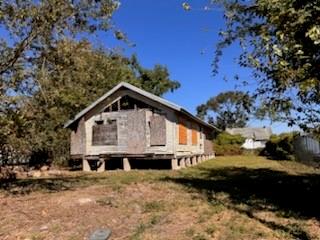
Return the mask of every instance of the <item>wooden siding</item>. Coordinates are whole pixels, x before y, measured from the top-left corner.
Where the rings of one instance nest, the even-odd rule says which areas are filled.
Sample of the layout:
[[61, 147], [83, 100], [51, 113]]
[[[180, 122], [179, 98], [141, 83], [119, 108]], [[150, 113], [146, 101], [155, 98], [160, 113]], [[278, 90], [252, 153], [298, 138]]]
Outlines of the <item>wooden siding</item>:
[[166, 144], [166, 123], [165, 116], [151, 116], [150, 119], [150, 145], [153, 146], [165, 146]]
[[128, 118], [127, 125], [127, 152], [131, 154], [135, 154], [144, 153], [146, 149], [146, 113], [144, 110], [140, 111], [136, 111], [132, 110], [134, 111], [128, 111], [127, 114]]
[[84, 118], [82, 118], [74, 129], [73, 128], [71, 134], [70, 153], [72, 155], [81, 155], [85, 154], [86, 150], [86, 138], [85, 123]]

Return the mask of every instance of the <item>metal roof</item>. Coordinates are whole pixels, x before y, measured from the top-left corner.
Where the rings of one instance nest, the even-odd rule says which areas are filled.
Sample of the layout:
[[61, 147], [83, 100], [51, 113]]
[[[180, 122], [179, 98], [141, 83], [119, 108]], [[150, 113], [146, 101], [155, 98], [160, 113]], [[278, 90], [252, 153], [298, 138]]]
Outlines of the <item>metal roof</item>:
[[234, 135], [239, 134], [244, 137], [247, 138], [251, 138], [257, 140], [269, 140], [271, 135], [272, 135], [272, 131], [270, 127], [265, 127], [261, 128], [227, 128], [226, 131], [227, 132], [230, 134]]
[[67, 122], [63, 127], [67, 128], [82, 117], [100, 103], [113, 94], [121, 88], [126, 88], [143, 96], [161, 104], [169, 108], [181, 113], [190, 118], [191, 118], [201, 124], [213, 129], [219, 130], [219, 129], [212, 125], [195, 116], [180, 106], [153, 94], [125, 82], [121, 82], [113, 88], [98, 99], [86, 108], [84, 109], [80, 112], [72, 119]]

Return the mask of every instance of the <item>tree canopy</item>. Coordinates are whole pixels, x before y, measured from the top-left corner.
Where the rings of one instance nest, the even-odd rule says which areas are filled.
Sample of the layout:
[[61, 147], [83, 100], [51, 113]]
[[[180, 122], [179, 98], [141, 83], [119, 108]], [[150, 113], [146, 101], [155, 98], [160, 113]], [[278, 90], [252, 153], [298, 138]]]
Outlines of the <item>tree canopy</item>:
[[40, 153], [52, 159], [64, 160], [68, 156], [69, 136], [68, 130], [63, 129], [63, 124], [74, 115], [113, 87], [121, 81], [129, 82], [157, 95], [161, 95], [168, 91], [173, 91], [180, 86], [179, 82], [170, 80], [168, 69], [160, 64], [156, 65], [151, 69], [147, 69], [141, 66], [136, 56], [126, 57], [122, 54], [112, 50], [106, 50], [102, 47], [98, 48], [93, 46], [88, 39], [95, 31], [113, 31], [116, 39], [125, 39], [124, 35], [113, 26], [111, 20], [112, 14], [119, 6], [118, 1], [110, 0], [77, 0], [73, 1], [57, 0], [47, 0], [37, 1], [30, 0], [26, 1], [1, 1], [0, 6], [0, 29], [5, 33], [0, 39], [0, 151], [9, 146], [21, 155], [29, 156]]
[[[320, 0], [254, 0], [250, 1], [244, 0], [213, 0], [203, 9], [212, 9], [216, 7], [222, 7], [224, 11], [225, 26], [220, 33], [220, 40], [217, 46], [213, 66], [213, 72], [217, 74], [220, 58], [225, 48], [235, 43], [240, 44], [242, 51], [238, 58], [239, 65], [252, 70], [252, 81], [243, 81], [244, 85], [257, 86], [252, 96], [259, 100], [260, 106], [259, 117], [269, 116], [273, 119], [284, 121], [290, 126], [296, 124], [305, 130], [309, 129], [319, 131], [320, 113], [320, 75], [319, 71], [320, 61]], [[192, 6], [184, 2], [183, 8], [188, 11], [192, 10]]]
[[221, 93], [216, 96], [211, 98], [204, 104], [197, 106], [197, 114], [199, 118], [206, 119], [219, 128], [223, 130], [227, 128], [245, 127], [249, 119], [249, 114], [253, 105], [253, 101], [248, 94], [238, 91], [230, 91]]
[[319, 105], [320, 101], [320, 75], [319, 71], [320, 61], [320, 0], [309, 1], [293, 0], [256, 0], [252, 1], [240, 0], [218, 0], [213, 2], [222, 6], [225, 10], [226, 28], [220, 33], [221, 39], [216, 51], [216, 57], [214, 63], [214, 70], [217, 70], [219, 60], [224, 48], [237, 41], [242, 47], [243, 51], [238, 60], [241, 66], [251, 68], [253, 72], [253, 78], [257, 83], [257, 88], [253, 95], [261, 100], [261, 113], [279, 117], [290, 125], [297, 124], [304, 129], [310, 128], [319, 129], [320, 111]]

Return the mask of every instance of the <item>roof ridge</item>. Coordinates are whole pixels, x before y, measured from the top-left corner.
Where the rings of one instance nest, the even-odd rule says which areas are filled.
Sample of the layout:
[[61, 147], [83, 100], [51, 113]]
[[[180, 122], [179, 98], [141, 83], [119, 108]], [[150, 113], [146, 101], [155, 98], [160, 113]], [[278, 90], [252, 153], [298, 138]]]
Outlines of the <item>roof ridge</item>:
[[78, 120], [89, 111], [95, 107], [97, 105], [122, 87], [125, 87], [143, 96], [151, 99], [157, 102], [174, 110], [182, 113], [210, 128], [215, 128], [216, 130], [220, 130], [214, 126], [195, 116], [180, 106], [152, 93], [137, 87], [127, 82], [121, 81], [121, 82], [104, 94], [99, 98], [77, 114], [76, 114], [74, 118], [69, 120], [64, 126], [64, 129], [68, 127], [76, 121]]

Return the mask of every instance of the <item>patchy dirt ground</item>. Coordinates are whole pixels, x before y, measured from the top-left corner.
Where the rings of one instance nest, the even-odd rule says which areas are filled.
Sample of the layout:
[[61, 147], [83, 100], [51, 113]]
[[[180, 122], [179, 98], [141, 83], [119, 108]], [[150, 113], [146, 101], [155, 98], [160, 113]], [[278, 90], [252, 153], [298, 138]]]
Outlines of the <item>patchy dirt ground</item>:
[[[0, 192], [0, 239], [88, 239], [89, 234], [99, 228], [111, 228], [113, 240], [128, 239], [170, 239], [174, 240], [185, 239], [201, 240], [212, 239], [226, 240], [237, 239], [320, 239], [319, 202], [312, 202], [319, 200], [319, 184], [320, 176], [318, 170], [290, 163], [280, 163], [253, 157], [247, 159], [235, 158], [220, 158], [203, 163], [194, 168], [176, 172], [166, 171], [148, 171], [116, 172], [97, 174], [68, 174], [65, 178], [24, 180], [12, 187], [5, 186]], [[300, 203], [291, 198], [294, 191]], [[309, 207], [319, 207], [310, 212]], [[304, 194], [303, 199], [297, 194]], [[283, 191], [289, 187], [291, 191]], [[287, 206], [281, 201], [287, 201]]]

